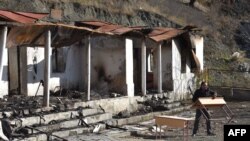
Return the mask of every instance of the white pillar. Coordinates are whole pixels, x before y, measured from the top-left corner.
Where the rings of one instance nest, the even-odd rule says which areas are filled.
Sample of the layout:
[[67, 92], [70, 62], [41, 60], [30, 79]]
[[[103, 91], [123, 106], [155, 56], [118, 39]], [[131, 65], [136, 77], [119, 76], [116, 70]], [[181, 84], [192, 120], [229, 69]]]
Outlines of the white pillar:
[[200, 70], [203, 71], [204, 67], [204, 62], [203, 64], [204, 58], [204, 40], [202, 36], [195, 35], [191, 35], [193, 36], [190, 36], [192, 42], [193, 42], [196, 52], [195, 50], [196, 54], [196, 55], [200, 63]]
[[142, 95], [146, 95], [146, 71], [147, 73], [146, 64], [147, 60], [146, 55], [146, 46], [144, 41], [142, 41], [141, 52], [141, 66], [142, 64], [141, 69], [141, 85]]
[[88, 39], [88, 43], [87, 54], [87, 99], [89, 102], [90, 98], [90, 93], [91, 89], [90, 91], [91, 86], [90, 88], [91, 84], [91, 79], [90, 81], [91, 77], [91, 40], [89, 35]]
[[194, 40], [197, 41], [195, 43], [196, 51], [196, 55], [200, 62], [200, 68], [202, 72], [204, 68], [203, 66], [205, 65], [203, 65], [204, 57], [203, 52], [204, 48], [203, 37], [198, 37]]
[[45, 36], [46, 36], [45, 39], [45, 49], [44, 53], [45, 59], [45, 65], [44, 69], [45, 67], [44, 76], [44, 93], [43, 102], [43, 106], [49, 107], [49, 103], [50, 91], [49, 93], [50, 79], [51, 63], [51, 57], [50, 59], [51, 55], [51, 34], [50, 30], [48, 30]]
[[126, 39], [125, 42], [125, 46], [126, 62], [126, 82], [127, 90], [127, 94], [129, 97], [133, 97], [134, 95], [134, 89], [133, 74], [133, 43], [131, 39]]
[[161, 49], [161, 44], [159, 44], [157, 50], [157, 57], [158, 55], [157, 62], [157, 75], [158, 79], [157, 83], [158, 89], [158, 93], [162, 93], [162, 64]]
[[1, 40], [0, 44], [1, 42], [0, 49], [0, 82], [2, 79], [2, 73], [3, 69], [4, 51], [6, 47], [7, 37], [7, 27], [6, 26], [2, 28], [1, 33]]

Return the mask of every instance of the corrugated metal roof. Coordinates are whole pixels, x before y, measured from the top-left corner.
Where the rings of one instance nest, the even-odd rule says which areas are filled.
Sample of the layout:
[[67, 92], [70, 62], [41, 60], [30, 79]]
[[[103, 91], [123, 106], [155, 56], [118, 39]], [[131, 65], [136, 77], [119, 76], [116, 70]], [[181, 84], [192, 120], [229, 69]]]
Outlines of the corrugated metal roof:
[[0, 10], [0, 16], [2, 20], [7, 21], [22, 23], [33, 23], [38, 20], [48, 15], [48, 14], [35, 13], [21, 12], [16, 12], [4, 10]]
[[[44, 36], [42, 36], [46, 30], [50, 29], [52, 33], [52, 45], [57, 47], [66, 46], [71, 44], [77, 41], [81, 40], [82, 37], [87, 35], [91, 33], [95, 33], [113, 35], [122, 35], [129, 32], [134, 33], [136, 32], [149, 38], [156, 42], [159, 42], [163, 40], [167, 40], [175, 37], [188, 31], [188, 30], [169, 28], [158, 27], [154, 28], [146, 27], [126, 27], [121, 25], [117, 25], [105, 22], [99, 21], [91, 21], [77, 22], [83, 24], [76, 26], [64, 24], [43, 23], [37, 24], [39, 23], [32, 23], [36, 19], [41, 18], [45, 16], [45, 14], [41, 14], [27, 13], [21, 12], [15, 13], [7, 11], [0, 10], [0, 16], [4, 15], [6, 19], [15, 20], [19, 22], [27, 23], [23, 25], [17, 26], [13, 26], [10, 31], [8, 35], [8, 45], [9, 47], [17, 45], [44, 45]], [[90, 28], [90, 26], [94, 26], [98, 28]], [[20, 18], [24, 16], [24, 19]]]

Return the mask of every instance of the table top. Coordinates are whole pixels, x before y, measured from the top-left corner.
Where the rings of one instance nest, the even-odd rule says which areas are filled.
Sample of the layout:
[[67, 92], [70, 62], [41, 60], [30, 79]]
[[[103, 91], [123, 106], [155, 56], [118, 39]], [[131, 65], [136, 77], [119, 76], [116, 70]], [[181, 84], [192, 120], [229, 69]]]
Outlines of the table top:
[[204, 97], [200, 98], [194, 103], [192, 107], [203, 106], [222, 106], [226, 105], [226, 103], [223, 97], [218, 97], [214, 98], [210, 97]]

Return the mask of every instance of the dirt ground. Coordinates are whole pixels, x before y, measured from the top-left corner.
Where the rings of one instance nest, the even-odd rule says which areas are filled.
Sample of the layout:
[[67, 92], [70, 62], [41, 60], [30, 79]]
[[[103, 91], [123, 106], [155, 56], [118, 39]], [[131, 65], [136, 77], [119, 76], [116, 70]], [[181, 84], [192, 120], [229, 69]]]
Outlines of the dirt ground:
[[[103, 132], [97, 134], [93, 134], [83, 135], [75, 137], [70, 137], [67, 139], [86, 141], [90, 140], [107, 141], [119, 141], [117, 140], [124, 141], [148, 141], [152, 140], [163, 141], [167, 140], [168, 141], [180, 141], [184, 140], [183, 135], [183, 129], [166, 128], [163, 127], [164, 132], [164, 136], [162, 132], [162, 139], [155, 139], [155, 132], [153, 132], [153, 127], [155, 126], [154, 119], [149, 121], [143, 122], [137, 124], [131, 125], [125, 125], [122, 127], [128, 129], [125, 131], [115, 128], [107, 130], [101, 131]], [[193, 127], [193, 121], [190, 122], [189, 126], [189, 130], [188, 141], [223, 141], [224, 135], [223, 125], [228, 124], [226, 118], [224, 118], [226, 114], [222, 110], [218, 109], [209, 109], [213, 119], [223, 119], [221, 120], [216, 120], [211, 122], [212, 130], [217, 135], [213, 136], [207, 136], [206, 131], [205, 119], [203, 118], [201, 119], [199, 129], [197, 135], [194, 137], [191, 136]], [[230, 108], [235, 115], [231, 122], [229, 124], [250, 124], [250, 101], [232, 101], [227, 103], [228, 107]], [[195, 109], [192, 109], [176, 114], [176, 116], [187, 117], [195, 117]]]

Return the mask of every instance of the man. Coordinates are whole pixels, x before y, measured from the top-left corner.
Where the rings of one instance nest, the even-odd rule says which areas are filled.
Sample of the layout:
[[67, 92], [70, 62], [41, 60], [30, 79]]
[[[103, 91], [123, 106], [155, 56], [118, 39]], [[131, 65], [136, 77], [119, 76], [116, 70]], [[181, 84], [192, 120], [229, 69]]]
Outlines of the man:
[[[204, 114], [208, 117], [208, 120], [206, 121], [207, 129], [207, 135], [215, 135], [215, 134], [211, 132], [210, 116], [208, 112], [206, 111], [208, 110], [202, 109], [196, 109], [196, 114], [195, 119], [193, 132], [192, 136], [195, 136], [197, 132], [199, 126], [199, 122], [201, 118], [202, 112], [201, 114], [201, 110], [202, 110]], [[212, 96], [214, 98], [218, 95], [214, 92], [209, 90], [207, 83], [203, 81], [202, 83], [201, 81], [201, 85], [200, 88], [196, 90], [193, 96], [192, 101], [195, 102], [199, 99], [197, 98], [204, 97], [208, 97]]]

